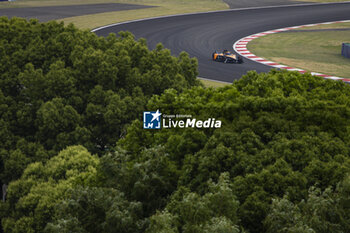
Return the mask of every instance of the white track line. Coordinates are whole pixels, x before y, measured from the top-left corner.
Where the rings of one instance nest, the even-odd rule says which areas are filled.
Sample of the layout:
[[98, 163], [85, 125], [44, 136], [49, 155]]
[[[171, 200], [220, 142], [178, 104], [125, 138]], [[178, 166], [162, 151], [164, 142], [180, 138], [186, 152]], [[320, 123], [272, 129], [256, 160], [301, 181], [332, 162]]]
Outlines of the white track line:
[[[270, 34], [276, 33], [284, 31], [288, 31], [294, 29], [321, 25], [325, 25], [337, 23], [343, 23], [350, 22], [350, 20], [344, 20], [340, 21], [326, 22], [315, 24], [309, 24], [284, 28], [276, 29], [255, 34], [242, 38], [234, 43], [233, 48], [237, 53], [246, 58], [253, 61], [270, 66], [275, 68], [284, 69], [290, 71], [297, 71], [301, 73], [306, 73], [307, 71], [300, 69], [286, 66], [272, 61], [268, 61], [263, 58], [257, 56], [249, 51], [247, 48], [248, 43], [254, 39]], [[324, 74], [315, 72], [310, 72], [312, 75], [325, 78], [328, 79], [339, 80], [350, 83], [350, 79], [343, 78]]]

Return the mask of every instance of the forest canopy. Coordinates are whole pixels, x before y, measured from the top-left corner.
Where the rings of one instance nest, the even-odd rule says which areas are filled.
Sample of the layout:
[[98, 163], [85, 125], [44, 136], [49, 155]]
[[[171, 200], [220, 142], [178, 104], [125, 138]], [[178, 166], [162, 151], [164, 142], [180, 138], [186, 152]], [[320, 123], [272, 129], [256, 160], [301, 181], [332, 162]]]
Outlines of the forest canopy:
[[92, 153], [102, 154], [115, 146], [116, 141], [125, 134], [127, 125], [137, 118], [142, 118], [142, 113], [149, 98], [154, 94], [161, 94], [165, 89], [173, 88], [180, 92], [185, 89], [198, 84], [196, 80], [197, 72], [197, 61], [183, 52], [177, 57], [171, 56], [169, 50], [163, 48], [160, 43], [154, 51], [149, 50], [144, 39], [136, 41], [131, 33], [121, 32], [118, 37], [114, 33], [105, 38], [96, 36], [93, 32], [78, 30], [71, 24], [67, 26], [56, 22], [40, 23], [36, 20], [27, 21], [23, 19], [0, 17], [0, 24], [0, 134], [0, 175], [1, 183], [6, 183], [19, 178], [24, 169], [29, 163], [48, 159], [70, 145], [83, 145]]
[[[158, 147], [164, 155], [162, 160], [168, 160], [167, 165], [155, 175], [151, 173], [146, 177], [155, 177], [165, 183], [172, 183], [175, 175], [177, 181], [173, 184], [174, 190], [169, 200], [165, 194], [165, 208], [151, 217], [151, 229], [162, 229], [161, 226], [171, 228], [173, 232], [204, 232], [206, 225], [219, 218], [223, 225], [254, 232], [346, 232], [350, 230], [349, 225], [350, 197], [345, 197], [349, 191], [350, 151], [350, 85], [294, 72], [273, 71], [267, 73], [250, 72], [232, 85], [219, 89], [205, 89], [201, 87], [195, 87], [180, 93], [172, 89], [166, 90], [164, 94], [153, 96], [147, 105], [148, 109], [159, 109], [166, 114], [176, 113], [187, 114], [204, 119], [211, 117], [222, 120], [224, 125], [219, 129], [169, 129], [146, 131], [142, 129], [142, 121], [136, 120], [129, 128], [126, 137], [120, 140], [117, 147], [125, 151], [124, 157], [118, 151], [115, 158], [125, 158], [115, 163], [114, 173], [107, 169], [110, 178], [123, 174], [121, 180], [129, 180], [133, 173], [133, 169], [147, 166], [143, 154]], [[237, 201], [239, 206], [226, 209], [217, 202], [214, 213], [210, 213], [211, 205], [199, 202], [207, 195], [213, 195], [210, 183], [220, 182], [223, 173], [228, 181], [226, 190], [230, 190], [231, 202]], [[131, 200], [145, 201], [135, 195], [143, 176], [138, 176], [128, 184], [115, 181], [114, 186], [130, 195]], [[193, 207], [198, 211], [191, 216], [189, 211], [181, 212], [182, 204], [195, 196]], [[169, 192], [169, 186], [161, 185], [149, 189], [162, 193]], [[149, 200], [159, 199], [160, 195], [155, 195]], [[112, 160], [113, 154], [102, 158]], [[170, 168], [173, 175], [166, 176]], [[229, 211], [237, 210], [228, 217]], [[224, 198], [220, 198], [224, 204]], [[129, 170], [129, 174], [124, 173]]]
[[[272, 70], [268, 73], [249, 72], [231, 85], [217, 89], [201, 87], [197, 81], [197, 61], [184, 53], [175, 58], [159, 44], [154, 51], [148, 50], [145, 39], [135, 40], [131, 34], [126, 32], [101, 38], [92, 33], [53, 22], [41, 24], [36, 21], [0, 18], [0, 61], [0, 98], [1, 182], [9, 185], [5, 202], [0, 204], [3, 231], [8, 232], [65, 232], [178, 233], [293, 232], [350, 232], [350, 85], [301, 73]], [[154, 130], [143, 129], [142, 114], [144, 110], [158, 110], [164, 114], [178, 114], [191, 115], [199, 119], [215, 118], [222, 121], [222, 128], [177, 128]]]

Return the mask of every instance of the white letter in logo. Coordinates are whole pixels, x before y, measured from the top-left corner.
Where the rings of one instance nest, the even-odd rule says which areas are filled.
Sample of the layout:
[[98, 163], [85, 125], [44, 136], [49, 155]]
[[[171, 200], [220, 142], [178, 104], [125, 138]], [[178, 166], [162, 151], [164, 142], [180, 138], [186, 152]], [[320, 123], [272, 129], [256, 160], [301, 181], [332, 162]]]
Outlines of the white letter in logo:
[[203, 121], [200, 120], [196, 122], [196, 127], [198, 128], [202, 128], [203, 126]]
[[205, 128], [209, 128], [210, 126], [211, 120], [212, 120], [210, 117], [209, 119], [203, 122], [203, 127]]
[[215, 128], [221, 128], [221, 126], [222, 122], [219, 120], [218, 119], [215, 123]]
[[191, 121], [191, 119], [187, 119], [186, 123], [186, 127], [193, 127], [191, 128], [195, 127], [195, 125], [196, 119], [192, 119]]

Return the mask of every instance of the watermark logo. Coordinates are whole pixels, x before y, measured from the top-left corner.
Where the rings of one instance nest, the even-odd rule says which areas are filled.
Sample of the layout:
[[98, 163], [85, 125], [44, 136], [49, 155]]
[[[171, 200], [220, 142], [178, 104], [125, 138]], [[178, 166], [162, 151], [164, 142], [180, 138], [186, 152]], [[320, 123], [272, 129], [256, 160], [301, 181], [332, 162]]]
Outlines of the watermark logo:
[[216, 118], [209, 118], [206, 120], [199, 120], [194, 118], [190, 119], [189, 118], [184, 120], [175, 120], [170, 118], [168, 119], [163, 119], [163, 128], [221, 128], [222, 122], [219, 120], [214, 119]]
[[[222, 122], [214, 118], [210, 118], [202, 120], [194, 118], [190, 115], [177, 114], [169, 115], [160, 113], [158, 109], [156, 112], [149, 111], [144, 113], [143, 118], [144, 129], [177, 128], [221, 128]], [[161, 115], [162, 117], [164, 119], [161, 119]]]
[[158, 112], [160, 111], [158, 110], [155, 112], [151, 112], [151, 111], [143, 113], [143, 119], [144, 129], [160, 129], [161, 127], [161, 117], [162, 113]]

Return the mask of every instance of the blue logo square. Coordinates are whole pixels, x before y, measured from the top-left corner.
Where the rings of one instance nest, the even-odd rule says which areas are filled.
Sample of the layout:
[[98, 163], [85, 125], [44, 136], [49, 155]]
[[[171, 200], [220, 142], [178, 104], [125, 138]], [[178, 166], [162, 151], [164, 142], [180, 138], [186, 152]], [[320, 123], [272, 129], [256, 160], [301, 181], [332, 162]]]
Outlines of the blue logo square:
[[144, 129], [160, 129], [161, 127], [161, 114], [158, 109], [156, 112], [144, 112], [143, 115], [143, 119]]

